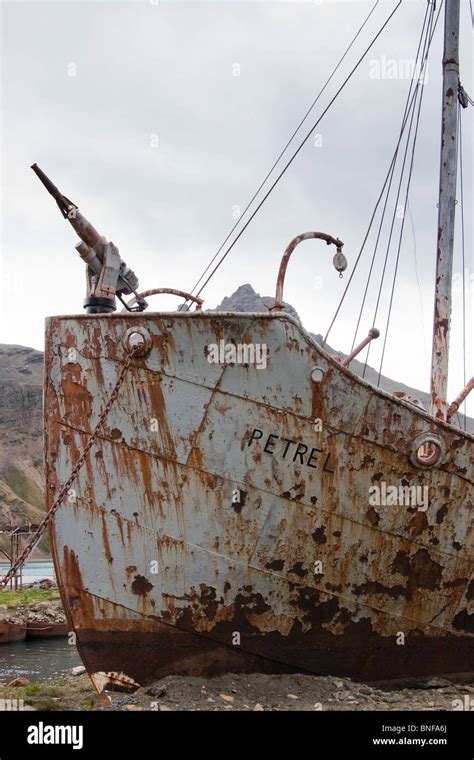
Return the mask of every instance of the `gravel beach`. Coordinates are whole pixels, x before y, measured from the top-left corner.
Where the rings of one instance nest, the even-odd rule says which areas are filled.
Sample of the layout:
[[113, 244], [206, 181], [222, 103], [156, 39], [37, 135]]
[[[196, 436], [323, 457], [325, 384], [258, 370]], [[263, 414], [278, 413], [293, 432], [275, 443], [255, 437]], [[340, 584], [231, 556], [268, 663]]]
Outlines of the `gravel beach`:
[[167, 676], [151, 686], [141, 688], [132, 694], [112, 692], [96, 693], [87, 675], [83, 673], [78, 675], [69, 675], [46, 684], [0, 685], [0, 706], [10, 709], [8, 700], [23, 700], [22, 708], [33, 710], [92, 710], [135, 711], [147, 710], [168, 711], [397, 711], [445, 711], [474, 709], [474, 684], [456, 684], [444, 679], [433, 679], [423, 688], [390, 690], [356, 682], [348, 679], [297, 674], [276, 676], [259, 674], [229, 674], [211, 679]]

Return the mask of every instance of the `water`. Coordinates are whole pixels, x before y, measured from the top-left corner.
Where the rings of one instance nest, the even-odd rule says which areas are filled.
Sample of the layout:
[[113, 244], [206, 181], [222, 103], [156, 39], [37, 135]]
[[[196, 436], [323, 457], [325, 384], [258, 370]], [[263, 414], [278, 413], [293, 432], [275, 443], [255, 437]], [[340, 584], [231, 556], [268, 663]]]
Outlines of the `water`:
[[58, 678], [71, 671], [72, 667], [83, 664], [74, 645], [68, 643], [68, 637], [55, 638], [0, 645], [0, 682], [8, 682], [19, 676], [25, 677], [32, 682], [42, 682]]
[[[0, 682], [7, 682], [21, 675], [32, 682], [42, 682], [58, 678], [67, 673], [74, 667], [82, 664], [75, 646], [68, 644], [68, 637], [41, 639], [2, 645], [0, 649]], [[23, 580], [24, 584], [47, 578], [55, 579], [53, 563], [50, 559], [25, 563], [23, 570]], [[0, 561], [0, 578], [4, 575], [11, 565]]]
[[[27, 562], [23, 567], [23, 583], [27, 584], [47, 578], [50, 579], [55, 579], [53, 560], [38, 560]], [[0, 562], [0, 578], [3, 577], [10, 567], [10, 563]]]

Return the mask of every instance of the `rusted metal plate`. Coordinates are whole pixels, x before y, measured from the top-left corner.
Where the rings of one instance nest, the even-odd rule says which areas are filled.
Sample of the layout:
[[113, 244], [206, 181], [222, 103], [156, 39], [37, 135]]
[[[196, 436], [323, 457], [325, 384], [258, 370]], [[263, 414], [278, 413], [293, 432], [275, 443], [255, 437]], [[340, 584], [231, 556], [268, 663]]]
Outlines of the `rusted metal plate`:
[[[50, 318], [47, 325], [45, 411], [48, 502], [50, 506], [89, 438], [127, 353], [125, 334], [132, 329], [148, 330], [152, 350], [134, 360], [97, 443], [92, 449], [68, 499], [56, 514], [52, 531], [55, 565], [69, 621], [76, 631], [82, 658], [98, 689], [109, 679], [144, 683], [167, 673], [209, 674], [225, 670], [308, 671], [380, 679], [474, 670], [473, 489], [474, 467], [473, 438], [405, 402], [373, 388], [331, 359], [292, 318], [279, 314], [208, 314], [186, 313], [107, 315]], [[444, 455], [438, 467], [424, 469], [412, 463], [415, 439], [424, 433], [439, 437]], [[219, 342], [229, 346], [265, 346], [265, 353], [243, 354], [244, 363], [227, 364]]]

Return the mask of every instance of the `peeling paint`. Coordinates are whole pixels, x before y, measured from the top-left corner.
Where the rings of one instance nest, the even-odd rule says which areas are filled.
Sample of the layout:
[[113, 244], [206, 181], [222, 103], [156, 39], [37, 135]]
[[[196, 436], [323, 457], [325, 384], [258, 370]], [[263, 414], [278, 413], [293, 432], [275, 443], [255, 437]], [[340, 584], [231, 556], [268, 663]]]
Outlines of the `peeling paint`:
[[[113, 673], [142, 684], [169, 673], [212, 674], [227, 670], [242, 671], [335, 673], [373, 679], [474, 670], [473, 604], [473, 437], [403, 400], [373, 387], [333, 360], [291, 317], [275, 314], [219, 314], [180, 312], [165, 314], [90, 315], [48, 319], [46, 346], [45, 433], [48, 504], [52, 504], [94, 428], [95, 421], [125, 359], [124, 332], [141, 326], [150, 333], [151, 351], [135, 359], [98, 440], [75, 483], [76, 503], [65, 502], [55, 516], [51, 531], [54, 559], [69, 624], [76, 632], [80, 654], [98, 690]], [[220, 339], [244, 339], [268, 345], [268, 368], [209, 365], [203, 347]], [[370, 506], [369, 486], [382, 482], [429, 487], [429, 507], [425, 513], [410, 505]], [[411, 448], [417, 436], [428, 433], [440, 437], [447, 452], [440, 465], [423, 470], [411, 462]], [[60, 348], [73, 342], [78, 352], [72, 369]], [[315, 365], [324, 370], [317, 385], [310, 377]], [[322, 431], [314, 433], [315, 415], [323, 421]], [[405, 646], [397, 646], [398, 632], [405, 632]], [[255, 428], [265, 433], [248, 445]], [[246, 493], [236, 510], [234, 493]], [[283, 457], [286, 440], [294, 453]], [[319, 454], [307, 460], [313, 447]]]

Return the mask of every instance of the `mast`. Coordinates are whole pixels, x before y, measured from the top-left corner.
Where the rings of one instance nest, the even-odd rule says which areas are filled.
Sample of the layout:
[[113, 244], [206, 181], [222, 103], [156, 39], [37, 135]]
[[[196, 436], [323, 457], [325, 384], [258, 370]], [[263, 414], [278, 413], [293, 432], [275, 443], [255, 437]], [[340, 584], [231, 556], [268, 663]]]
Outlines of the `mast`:
[[438, 418], [446, 419], [451, 302], [456, 186], [457, 142], [457, 99], [459, 76], [459, 28], [460, 6], [459, 0], [445, 0], [445, 17], [443, 65], [442, 109], [441, 145], [439, 191], [437, 256], [432, 354], [431, 377], [431, 413]]

